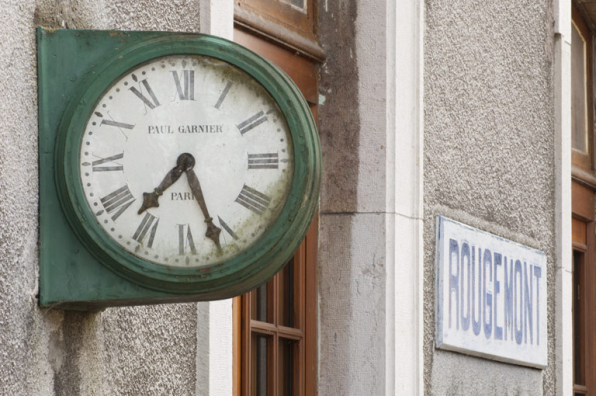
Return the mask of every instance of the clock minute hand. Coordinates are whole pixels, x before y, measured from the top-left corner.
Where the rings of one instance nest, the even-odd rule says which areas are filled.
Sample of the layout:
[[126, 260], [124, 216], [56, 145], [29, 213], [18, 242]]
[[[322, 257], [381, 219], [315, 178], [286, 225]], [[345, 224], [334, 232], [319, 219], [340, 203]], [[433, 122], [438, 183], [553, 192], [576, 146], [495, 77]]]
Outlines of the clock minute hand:
[[194, 171], [191, 168], [186, 170], [187, 179], [190, 186], [193, 194], [198, 202], [207, 224], [207, 231], [205, 236], [211, 239], [216, 245], [220, 250], [221, 248], [219, 238], [222, 229], [218, 227], [213, 224], [212, 218], [209, 214], [204, 198], [200, 184], [200, 183]]
[[177, 159], [177, 165], [169, 171], [157, 188], [156, 187], [152, 193], [143, 193], [143, 203], [137, 214], [140, 214], [150, 208], [159, 207], [158, 199], [163, 193], [167, 189], [178, 180], [182, 173], [190, 167], [191, 170], [195, 163], [195, 159], [191, 154], [183, 153]]

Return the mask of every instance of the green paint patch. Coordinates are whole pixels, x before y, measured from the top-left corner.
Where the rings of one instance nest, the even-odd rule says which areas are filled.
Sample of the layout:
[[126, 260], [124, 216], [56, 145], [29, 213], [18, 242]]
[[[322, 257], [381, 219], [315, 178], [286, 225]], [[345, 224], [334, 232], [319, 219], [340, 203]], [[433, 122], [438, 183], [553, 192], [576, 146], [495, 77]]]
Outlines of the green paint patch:
[[319, 97], [318, 104], [322, 106], [326, 101], [326, 97], [323, 95], [319, 94]]

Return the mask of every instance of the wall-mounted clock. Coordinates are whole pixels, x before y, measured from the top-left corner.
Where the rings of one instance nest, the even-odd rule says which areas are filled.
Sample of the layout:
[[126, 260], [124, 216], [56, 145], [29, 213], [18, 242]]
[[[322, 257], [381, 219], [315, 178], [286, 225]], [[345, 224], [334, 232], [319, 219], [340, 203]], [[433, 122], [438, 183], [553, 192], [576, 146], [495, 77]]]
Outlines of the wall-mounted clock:
[[309, 107], [292, 81], [276, 67], [250, 51], [224, 39], [203, 35], [166, 33], [47, 30], [38, 29], [38, 51], [40, 90], [40, 252], [41, 304], [85, 309], [113, 305], [227, 298], [259, 286], [279, 270], [292, 255], [307, 231], [317, 206], [320, 181], [320, 150], [317, 132]]

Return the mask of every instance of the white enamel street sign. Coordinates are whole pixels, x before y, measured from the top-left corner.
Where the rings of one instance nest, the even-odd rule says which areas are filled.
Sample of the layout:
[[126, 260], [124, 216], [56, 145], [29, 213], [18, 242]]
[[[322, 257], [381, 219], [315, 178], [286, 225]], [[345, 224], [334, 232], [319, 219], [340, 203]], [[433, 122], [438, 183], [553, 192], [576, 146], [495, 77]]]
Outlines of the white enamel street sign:
[[546, 257], [545, 253], [476, 229], [444, 217], [437, 216], [436, 268], [437, 272], [436, 307], [436, 347], [506, 362], [539, 368], [547, 367], [546, 282], [547, 278]]

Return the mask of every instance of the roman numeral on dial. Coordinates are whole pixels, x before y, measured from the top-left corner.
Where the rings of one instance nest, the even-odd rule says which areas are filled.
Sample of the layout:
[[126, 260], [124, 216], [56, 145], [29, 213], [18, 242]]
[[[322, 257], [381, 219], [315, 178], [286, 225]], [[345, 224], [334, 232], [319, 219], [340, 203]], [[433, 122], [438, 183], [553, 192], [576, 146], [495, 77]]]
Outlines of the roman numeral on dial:
[[264, 194], [248, 186], [244, 185], [239, 195], [235, 201], [241, 205], [257, 214], [261, 215], [268, 207], [270, 203], [271, 198]]
[[278, 169], [279, 164], [279, 160], [278, 153], [265, 153], [263, 154], [248, 154], [248, 169]]
[[[104, 125], [118, 128], [122, 133], [125, 137], [128, 140], [128, 136], [124, 133], [123, 128], [126, 129], [131, 130], [136, 126], [133, 124], [128, 124], [123, 122], [119, 122], [112, 119], [113, 120], [106, 119], [102, 119], [102, 120], [99, 126], [104, 126]], [[100, 112], [96, 111], [94, 114], [98, 117], [102, 118], [105, 116]], [[110, 116], [108, 111], [108, 116]]]
[[99, 199], [100, 200], [108, 214], [112, 214], [111, 218], [114, 222], [126, 209], [128, 209], [135, 200], [130, 191], [127, 184], [104, 197]]
[[181, 100], [194, 100], [194, 70], [182, 70], [182, 80], [176, 71], [172, 71], [174, 80], [176, 85], [178, 95]]
[[138, 227], [133, 235], [133, 239], [140, 243], [141, 243], [149, 231], [150, 229], [149, 239], [146, 247], [152, 248], [157, 228], [159, 223], [159, 219], [147, 212], [146, 213]]
[[261, 111], [239, 124], [237, 124], [237, 127], [241, 133], [243, 135], [263, 123], [269, 120], [267, 116], [263, 111]]
[[[119, 171], [123, 171], [123, 165], [116, 163], [113, 165], [103, 166], [99, 166], [101, 165], [115, 161], [123, 158], [123, 153], [106, 158], [102, 158], [91, 163], [93, 172]], [[87, 162], [82, 165], [88, 164]]]
[[238, 240], [239, 238], [229, 226], [224, 221], [221, 217], [218, 216], [219, 223], [222, 228], [231, 236], [232, 236], [234, 240]]
[[[190, 227], [188, 224], [178, 224], [179, 248], [179, 254], [181, 255], [185, 254], [187, 248], [189, 248], [192, 254], [196, 254], [196, 250], [195, 246]], [[186, 227], [186, 233], [184, 232]]]
[[132, 130], [133, 129], [135, 125], [111, 120], [102, 119], [100, 126], [107, 125], [105, 126], [110, 126]]
[[230, 89], [232, 85], [232, 82], [228, 82], [225, 87], [223, 91], [217, 101], [214, 107], [218, 109], [219, 110]]
[[[131, 87], [130, 90], [132, 92], [147, 105], [150, 109], [154, 109], [156, 107], [160, 105], [160, 103], [154, 93], [146, 79], [140, 81], [149, 95], [151, 97], [149, 98], [146, 96], [135, 87]], [[136, 76], [135, 78], [133, 74], [133, 78], [136, 82]]]

